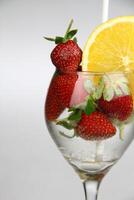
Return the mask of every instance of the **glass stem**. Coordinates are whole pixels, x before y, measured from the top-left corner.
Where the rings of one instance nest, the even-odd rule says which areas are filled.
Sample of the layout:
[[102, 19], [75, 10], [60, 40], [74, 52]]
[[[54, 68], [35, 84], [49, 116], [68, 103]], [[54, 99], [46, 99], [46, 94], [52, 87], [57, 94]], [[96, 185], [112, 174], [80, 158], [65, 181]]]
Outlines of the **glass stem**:
[[100, 184], [100, 180], [87, 180], [84, 182], [83, 183], [85, 194], [85, 200], [97, 200], [99, 186]]

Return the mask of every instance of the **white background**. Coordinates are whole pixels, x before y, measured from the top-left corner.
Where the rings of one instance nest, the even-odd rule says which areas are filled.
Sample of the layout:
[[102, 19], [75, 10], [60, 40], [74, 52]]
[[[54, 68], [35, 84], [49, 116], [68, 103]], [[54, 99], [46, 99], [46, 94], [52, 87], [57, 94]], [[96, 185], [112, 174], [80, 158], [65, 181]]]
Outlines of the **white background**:
[[[66, 200], [70, 199], [84, 200], [84, 194], [82, 186], [79, 179], [71, 167], [64, 160], [50, 137], [44, 122], [43, 113], [44, 100], [49, 82], [54, 70], [54, 68], [49, 59], [50, 53], [54, 45], [44, 40], [42, 35], [53, 36], [64, 33], [69, 20], [73, 17], [75, 21], [75, 25], [79, 30], [78, 37], [80, 46], [83, 48], [85, 42], [92, 29], [101, 22], [101, 12], [102, 0], [67, 0], [0, 0], [0, 200]], [[101, 185], [99, 199], [102, 200], [134, 200], [134, 186], [133, 182], [134, 176], [134, 144], [132, 144], [124, 156], [115, 167], [114, 166]], [[134, 0], [111, 0], [110, 7], [110, 17], [121, 15], [134, 15]]]

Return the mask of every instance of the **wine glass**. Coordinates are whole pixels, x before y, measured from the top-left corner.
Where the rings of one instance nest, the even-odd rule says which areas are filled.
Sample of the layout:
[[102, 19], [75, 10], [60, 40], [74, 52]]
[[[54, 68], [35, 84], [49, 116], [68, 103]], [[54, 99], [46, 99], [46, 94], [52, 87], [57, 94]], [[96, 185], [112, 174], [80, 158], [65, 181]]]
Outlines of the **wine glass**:
[[[98, 190], [102, 179], [110, 169], [121, 157], [134, 138], [134, 126], [133, 119], [134, 115], [133, 108], [133, 72], [132, 71], [124, 72], [120, 71], [116, 72], [101, 73], [87, 72], [78, 72], [75, 74], [67, 75], [66, 83], [75, 79], [74, 85], [70, 84], [73, 89], [66, 108], [64, 102], [64, 97], [62, 102], [60, 102], [60, 110], [54, 115], [56, 103], [56, 97], [60, 98], [61, 86], [62, 82], [57, 86], [55, 80], [65, 78], [66, 75], [58, 74], [56, 73], [53, 77], [48, 92], [45, 105], [45, 116], [46, 122], [49, 132], [61, 153], [68, 162], [74, 169], [79, 176], [83, 184], [85, 193], [85, 200], [93, 200], [97, 199]], [[53, 99], [53, 104], [50, 107], [51, 99]], [[62, 97], [65, 95], [63, 90]]]

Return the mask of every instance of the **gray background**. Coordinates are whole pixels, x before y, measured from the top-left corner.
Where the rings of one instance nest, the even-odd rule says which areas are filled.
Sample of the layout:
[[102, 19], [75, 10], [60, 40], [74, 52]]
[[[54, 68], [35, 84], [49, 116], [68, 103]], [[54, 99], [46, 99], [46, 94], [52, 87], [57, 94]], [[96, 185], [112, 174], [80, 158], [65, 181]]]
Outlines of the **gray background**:
[[[51, 139], [45, 125], [43, 117], [43, 110], [44, 100], [49, 82], [54, 70], [49, 58], [50, 52], [54, 45], [48, 42], [43, 40], [43, 35], [51, 36], [63, 33], [68, 23], [69, 19], [73, 17], [75, 21], [75, 26], [79, 28], [79, 32], [78, 36], [79, 42], [82, 48], [89, 34], [94, 27], [101, 22], [101, 14], [102, 0], [67, 0], [0, 0], [0, 200], [50, 200], [54, 199], [62, 200], [75, 199], [79, 200], [84, 199], [84, 194], [82, 186], [78, 178], [73, 170], [64, 160]], [[114, 166], [101, 185], [99, 199], [108, 200], [118, 199], [119, 200], [130, 200], [134, 199], [134, 186], [133, 182], [134, 176], [134, 142], [118, 164]], [[111, 0], [110, 5], [110, 17], [121, 15], [134, 14], [134, 0]]]

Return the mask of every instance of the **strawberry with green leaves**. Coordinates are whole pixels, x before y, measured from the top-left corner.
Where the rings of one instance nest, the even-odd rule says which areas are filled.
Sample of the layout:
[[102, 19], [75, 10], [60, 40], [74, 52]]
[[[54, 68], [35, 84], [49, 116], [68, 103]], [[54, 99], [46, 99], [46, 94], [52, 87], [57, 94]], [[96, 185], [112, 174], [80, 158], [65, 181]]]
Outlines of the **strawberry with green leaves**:
[[111, 137], [115, 135], [116, 131], [116, 129], [112, 124], [108, 118], [102, 113], [97, 111], [96, 111], [94, 112], [93, 112], [89, 115], [88, 115], [83, 112], [81, 118], [81, 119], [78, 123], [75, 129], [77, 135], [81, 137], [86, 140], [103, 140]]
[[81, 61], [82, 56], [82, 52], [78, 45], [77, 44], [77, 39], [74, 37], [77, 32], [77, 30], [71, 30], [71, 26], [72, 26], [73, 21], [72, 19], [67, 30], [64, 36], [65, 37], [58, 37], [58, 36], [54, 39], [45, 37], [45, 39], [52, 41], [53, 41], [57, 44], [55, 48], [53, 50], [51, 54], [51, 59], [53, 63], [56, 67], [56, 73], [50, 85], [46, 101], [46, 118], [51, 121], [57, 119], [64, 109], [69, 107], [70, 102], [71, 98], [77, 78], [77, 70]]
[[58, 71], [62, 73], [73, 73], [77, 71], [80, 63], [81, 63], [82, 55], [82, 51], [78, 45], [77, 43], [77, 39], [74, 37], [77, 32], [77, 30], [71, 30], [71, 26], [72, 26], [73, 21], [72, 19], [67, 30], [64, 36], [65, 37], [61, 37], [57, 36], [56, 38], [50, 38], [46, 37], [44, 38], [50, 41], [54, 41], [57, 44], [55, 48], [53, 50], [51, 54], [51, 58], [52, 62], [55, 66]]

